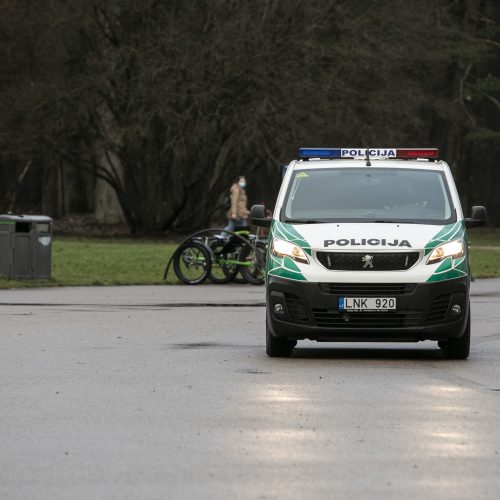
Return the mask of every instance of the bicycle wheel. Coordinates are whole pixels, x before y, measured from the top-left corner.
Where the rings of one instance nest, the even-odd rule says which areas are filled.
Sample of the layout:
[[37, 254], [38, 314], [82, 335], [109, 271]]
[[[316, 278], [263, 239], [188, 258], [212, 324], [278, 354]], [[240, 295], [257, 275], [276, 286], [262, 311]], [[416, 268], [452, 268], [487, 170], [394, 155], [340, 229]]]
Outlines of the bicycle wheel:
[[174, 271], [177, 277], [186, 284], [198, 284], [203, 282], [209, 276], [211, 269], [211, 258], [210, 253], [206, 246], [198, 242], [190, 241], [177, 250], [173, 262]]
[[[232, 281], [237, 284], [243, 284], [247, 283], [247, 280], [242, 276], [241, 272], [237, 272], [235, 276], [233, 277]], [[239, 270], [240, 269], [236, 270], [239, 271]]]
[[209, 280], [216, 284], [221, 284], [226, 283], [232, 280], [238, 271], [237, 256], [232, 253], [225, 252], [226, 244], [223, 242], [218, 242], [211, 246], [211, 249], [213, 253], [211, 271], [209, 275]]
[[266, 245], [261, 242], [255, 242], [251, 247], [246, 245], [241, 250], [239, 256], [240, 265], [239, 269], [241, 274], [245, 280], [254, 285], [260, 285], [264, 283], [265, 277]]

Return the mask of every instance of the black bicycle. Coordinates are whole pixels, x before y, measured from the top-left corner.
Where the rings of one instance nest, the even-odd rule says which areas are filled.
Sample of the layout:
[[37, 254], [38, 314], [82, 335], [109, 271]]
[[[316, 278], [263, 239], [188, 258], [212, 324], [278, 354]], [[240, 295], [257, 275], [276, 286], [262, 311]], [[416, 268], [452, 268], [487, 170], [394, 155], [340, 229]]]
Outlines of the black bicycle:
[[247, 228], [239, 228], [233, 232], [217, 229], [208, 229], [197, 232], [181, 243], [172, 256], [165, 271], [164, 278], [166, 277], [171, 263], [178, 279], [187, 284], [198, 284], [204, 282], [207, 278], [214, 283], [243, 282], [259, 285], [264, 283], [266, 251], [266, 241], [253, 234]]

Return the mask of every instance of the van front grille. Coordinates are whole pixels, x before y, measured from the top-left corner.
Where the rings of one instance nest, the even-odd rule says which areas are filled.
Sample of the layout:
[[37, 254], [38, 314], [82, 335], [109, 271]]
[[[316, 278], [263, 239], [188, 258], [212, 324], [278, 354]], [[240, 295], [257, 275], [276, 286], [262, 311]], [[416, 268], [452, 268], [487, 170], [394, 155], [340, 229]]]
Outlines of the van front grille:
[[326, 327], [349, 328], [353, 329], [361, 327], [366, 328], [396, 328], [416, 326], [421, 322], [422, 310], [413, 310], [405, 312], [340, 312], [336, 310], [326, 309], [313, 309], [314, 318], [319, 327]]
[[358, 252], [323, 252], [319, 251], [316, 254], [319, 261], [323, 266], [330, 270], [347, 271], [383, 271], [406, 270], [411, 268], [419, 259], [419, 252]]
[[416, 287], [416, 283], [320, 283], [320, 289], [323, 293], [330, 294], [363, 296], [398, 296], [413, 293]]

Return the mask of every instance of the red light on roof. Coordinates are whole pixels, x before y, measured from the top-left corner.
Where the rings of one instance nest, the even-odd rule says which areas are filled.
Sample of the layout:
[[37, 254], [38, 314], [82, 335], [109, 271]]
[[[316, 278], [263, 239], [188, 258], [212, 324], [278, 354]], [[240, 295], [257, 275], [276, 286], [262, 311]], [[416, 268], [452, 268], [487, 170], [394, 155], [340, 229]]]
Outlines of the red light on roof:
[[396, 151], [396, 158], [404, 159], [427, 158], [437, 158], [439, 154], [438, 148], [429, 148], [425, 149], [413, 148], [397, 148]]

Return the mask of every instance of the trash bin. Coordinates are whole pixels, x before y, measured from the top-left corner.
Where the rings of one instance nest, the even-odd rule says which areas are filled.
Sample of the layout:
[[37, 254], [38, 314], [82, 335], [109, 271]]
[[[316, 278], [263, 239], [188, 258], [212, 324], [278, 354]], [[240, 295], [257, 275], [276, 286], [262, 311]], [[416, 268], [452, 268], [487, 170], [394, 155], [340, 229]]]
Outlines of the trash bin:
[[44, 216], [35, 216], [5, 214], [0, 216], [0, 274], [12, 278], [39, 279], [49, 279], [51, 275], [52, 229], [52, 218]]

